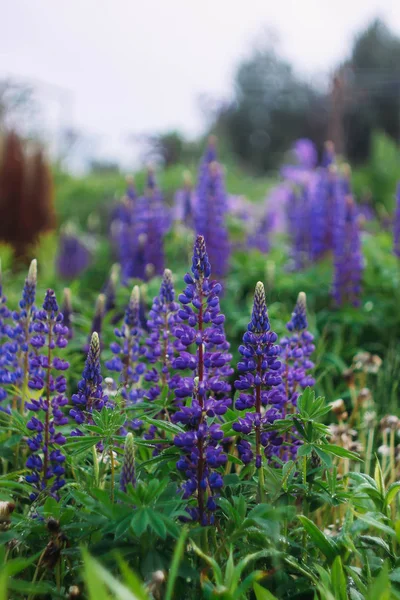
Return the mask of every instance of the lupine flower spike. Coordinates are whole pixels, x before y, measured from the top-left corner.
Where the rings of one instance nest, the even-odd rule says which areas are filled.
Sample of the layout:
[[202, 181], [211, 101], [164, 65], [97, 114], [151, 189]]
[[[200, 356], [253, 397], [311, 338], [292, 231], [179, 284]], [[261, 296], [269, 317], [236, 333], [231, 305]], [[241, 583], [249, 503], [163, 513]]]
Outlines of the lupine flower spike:
[[63, 324], [68, 330], [67, 337], [70, 341], [73, 337], [72, 312], [73, 314], [72, 305], [71, 290], [68, 288], [64, 288], [63, 295], [63, 303], [61, 311], [63, 315]]
[[[300, 292], [291, 318], [286, 326], [291, 335], [281, 338], [280, 343], [282, 350], [282, 365], [281, 369], [282, 381], [280, 388], [284, 396], [284, 400], [280, 417], [284, 418], [287, 412], [295, 412], [299, 393], [308, 386], [312, 387], [316, 382], [309, 372], [314, 366], [310, 358], [315, 348], [313, 343], [314, 337], [308, 330], [306, 302], [306, 296], [304, 292]], [[288, 453], [296, 454], [297, 447], [293, 439], [291, 446], [287, 447], [271, 433], [270, 443], [271, 447], [270, 456], [279, 454], [280, 458], [284, 460], [289, 457]]]
[[[21, 387], [20, 408], [22, 414], [24, 411], [24, 406], [27, 390], [29, 375], [29, 346], [32, 329], [32, 322], [35, 311], [34, 305], [36, 296], [37, 276], [37, 262], [35, 258], [30, 265], [27, 277], [24, 286], [21, 299], [19, 303], [20, 313], [14, 313], [13, 317], [16, 323], [12, 336], [16, 343], [14, 348], [17, 352], [16, 379], [15, 383], [19, 383]], [[14, 408], [16, 408], [15, 399], [14, 397]], [[11, 365], [11, 369], [14, 369], [14, 365]]]
[[130, 403], [135, 403], [142, 398], [143, 391], [139, 385], [140, 379], [145, 371], [145, 364], [139, 361], [141, 354], [140, 343], [143, 336], [143, 332], [140, 326], [140, 294], [138, 286], [134, 286], [132, 291], [122, 327], [119, 329], [115, 329], [115, 334], [118, 340], [109, 346], [114, 355], [112, 359], [106, 362], [106, 366], [109, 370], [120, 373], [119, 381], [122, 386], [121, 394], [123, 405]]
[[63, 317], [59, 311], [54, 290], [47, 290], [42, 309], [35, 312], [33, 326], [33, 332], [30, 342], [34, 352], [30, 359], [30, 366], [32, 373], [29, 382], [29, 390], [36, 395], [26, 403], [26, 408], [33, 414], [27, 424], [27, 428], [33, 434], [27, 441], [30, 452], [26, 465], [31, 472], [26, 478], [27, 482], [33, 484], [34, 490], [30, 498], [34, 500], [42, 493], [48, 493], [58, 500], [58, 490], [66, 483], [63, 478], [65, 458], [59, 447], [65, 443], [65, 438], [57, 428], [68, 423], [68, 419], [60, 409], [69, 402], [65, 395], [66, 387], [66, 378], [62, 375], [55, 376], [55, 372], [64, 372], [70, 365], [66, 362], [53, 354], [56, 347], [62, 349], [67, 345], [66, 337], [68, 330], [62, 323]]
[[[108, 400], [107, 396], [103, 394], [101, 369], [100, 362], [100, 340], [97, 332], [93, 332], [89, 349], [84, 369], [82, 374], [82, 378], [78, 384], [78, 389], [77, 393], [72, 395], [71, 400], [74, 408], [70, 410], [70, 414], [78, 425], [92, 422], [91, 415], [93, 410], [100, 411]], [[75, 429], [71, 435], [83, 435], [79, 429]]]
[[[203, 236], [197, 236], [194, 248], [191, 273], [186, 274], [184, 279], [187, 285], [183, 293], [179, 297], [182, 307], [177, 314], [183, 323], [176, 326], [175, 333], [180, 346], [184, 348], [174, 360], [172, 367], [181, 370], [192, 370], [193, 376], [177, 378], [170, 382], [170, 388], [175, 390], [176, 401], [179, 405], [177, 412], [172, 416], [173, 421], [185, 426], [186, 432], [175, 437], [174, 444], [181, 449], [183, 455], [177, 464], [178, 469], [184, 473], [187, 480], [183, 485], [184, 499], [196, 494], [197, 508], [188, 508], [193, 519], [204, 525], [213, 522], [213, 512], [216, 508], [215, 498], [223, 484], [222, 478], [218, 468], [224, 465], [227, 459], [220, 444], [224, 436], [218, 422], [218, 416], [225, 413], [231, 401], [226, 394], [230, 390], [224, 376], [230, 372], [228, 348], [223, 328], [224, 316], [220, 313], [219, 298], [222, 289], [219, 283], [209, 280], [211, 269]], [[194, 355], [189, 352], [189, 347], [193, 344], [198, 348]], [[214, 417], [217, 421], [210, 425], [206, 417]], [[184, 404], [183, 398], [191, 398], [188, 404]]]
[[120, 479], [120, 488], [122, 492], [126, 492], [129, 484], [135, 485], [136, 481], [135, 470], [135, 446], [133, 433], [129, 432], [126, 436], [125, 440], [124, 453], [123, 464]]
[[248, 412], [233, 425], [233, 429], [244, 436], [238, 443], [239, 454], [245, 465], [253, 460], [255, 448], [255, 468], [260, 468], [262, 464], [262, 453], [268, 454], [269, 437], [265, 427], [273, 421], [277, 412], [277, 407], [281, 406], [283, 398], [278, 388], [282, 380], [280, 374], [281, 364], [278, 358], [280, 351], [280, 347], [274, 344], [277, 340], [277, 334], [270, 330], [270, 324], [267, 310], [264, 287], [262, 283], [258, 282], [255, 289], [252, 317], [243, 338], [243, 344], [238, 349], [243, 358], [238, 364], [238, 370], [241, 376], [235, 382], [236, 389], [241, 391], [236, 403], [236, 409], [243, 411], [255, 411]]

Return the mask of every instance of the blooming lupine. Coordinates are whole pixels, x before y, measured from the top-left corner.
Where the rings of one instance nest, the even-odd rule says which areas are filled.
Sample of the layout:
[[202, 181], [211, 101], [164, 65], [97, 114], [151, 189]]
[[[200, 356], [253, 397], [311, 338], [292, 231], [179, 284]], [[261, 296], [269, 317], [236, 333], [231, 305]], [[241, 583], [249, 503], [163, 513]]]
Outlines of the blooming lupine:
[[279, 389], [282, 380], [280, 374], [281, 364], [278, 358], [281, 350], [280, 346], [275, 344], [277, 340], [277, 334], [271, 330], [268, 315], [263, 284], [259, 281], [256, 286], [251, 320], [243, 337], [243, 344], [238, 348], [243, 359], [238, 363], [239, 379], [235, 381], [235, 388], [241, 392], [236, 402], [236, 409], [240, 411], [247, 411], [244, 417], [239, 418], [237, 422], [233, 424], [233, 429], [243, 435], [238, 445], [239, 454], [244, 463], [252, 462], [255, 453], [255, 464], [257, 468], [261, 468], [263, 448], [267, 455], [270, 437], [265, 429], [277, 416], [284, 400], [283, 396]]
[[361, 290], [361, 283], [363, 268], [363, 260], [361, 246], [360, 234], [356, 207], [354, 201], [350, 195], [338, 202], [338, 206], [335, 225], [334, 238], [334, 270], [332, 294], [335, 301], [338, 306], [348, 302], [355, 306], [359, 306], [359, 298]]
[[[281, 370], [282, 382], [280, 386], [284, 399], [281, 412], [277, 417], [282, 418], [296, 410], [297, 400], [300, 392], [309, 386], [313, 386], [316, 382], [309, 372], [314, 366], [310, 358], [315, 348], [313, 343], [314, 337], [308, 330], [306, 302], [306, 296], [304, 292], [300, 292], [290, 320], [286, 325], [289, 335], [281, 338], [280, 345], [282, 349], [281, 358], [282, 363]], [[279, 443], [272, 447], [270, 456], [279, 454], [280, 458], [284, 460], [296, 454], [298, 443], [294, 436], [286, 434], [283, 441], [279, 439]], [[272, 431], [270, 442], [275, 438]]]
[[63, 349], [67, 344], [66, 336], [68, 331], [62, 322], [63, 318], [59, 310], [54, 291], [49, 289], [46, 293], [42, 309], [35, 311], [33, 322], [33, 331], [30, 340], [30, 344], [34, 351], [30, 358], [31, 377], [28, 384], [31, 397], [25, 407], [30, 411], [31, 417], [27, 424], [27, 428], [32, 433], [27, 442], [30, 452], [25, 466], [31, 471], [26, 477], [27, 482], [33, 485], [34, 490], [30, 496], [33, 501], [41, 494], [49, 494], [58, 499], [58, 492], [65, 482], [63, 476], [65, 471], [64, 467], [65, 457], [62, 453], [60, 448], [65, 442], [65, 437], [58, 428], [68, 423], [68, 419], [64, 414], [61, 408], [69, 402], [65, 395], [66, 387], [66, 378], [61, 373], [68, 369], [69, 363], [54, 355], [55, 348]]
[[155, 385], [146, 393], [152, 400], [159, 395], [161, 390], [160, 385], [164, 386], [170, 381], [171, 367], [171, 362], [174, 358], [175, 350], [173, 343], [174, 330], [178, 321], [177, 313], [180, 305], [175, 301], [175, 292], [172, 279], [172, 274], [169, 269], [165, 269], [158, 296], [154, 298], [147, 323], [149, 331], [149, 335], [146, 340], [146, 360], [153, 366], [147, 370], [145, 377], [145, 381], [151, 381]]
[[135, 470], [135, 451], [134, 436], [130, 431], [126, 436], [125, 441], [123, 463], [120, 478], [120, 488], [122, 492], [126, 492], [129, 484], [135, 485], [136, 481]]
[[30, 344], [30, 340], [32, 333], [32, 327], [33, 317], [35, 313], [35, 303], [37, 279], [37, 263], [35, 258], [30, 265], [27, 277], [25, 280], [21, 299], [19, 303], [19, 311], [12, 312], [12, 317], [13, 323], [8, 324], [5, 331], [10, 339], [3, 346], [3, 357], [4, 359], [0, 376], [1, 384], [14, 385], [16, 389], [13, 395], [13, 400], [12, 405], [14, 409], [19, 408], [22, 414], [24, 411], [24, 405], [27, 394], [30, 369], [29, 356], [31, 351]]
[[80, 276], [88, 267], [91, 261], [91, 254], [84, 242], [72, 231], [68, 229], [60, 234], [58, 252], [56, 259], [56, 267], [58, 275], [62, 278], [71, 280]]
[[214, 274], [223, 278], [227, 273], [229, 267], [230, 247], [226, 219], [228, 204], [223, 175], [221, 166], [215, 161], [215, 141], [207, 149], [199, 170], [198, 182], [196, 193], [195, 218], [195, 229], [197, 234], [204, 235]]
[[135, 403], [143, 398], [143, 390], [140, 384], [140, 380], [146, 369], [145, 364], [140, 359], [142, 352], [140, 345], [143, 339], [143, 333], [140, 323], [139, 313], [140, 307], [140, 301], [139, 286], [134, 286], [130, 298], [121, 329], [115, 329], [115, 334], [118, 340], [109, 345], [114, 357], [105, 363], [108, 370], [120, 373], [119, 382], [122, 386], [121, 394], [123, 401], [123, 405]]
[[[81, 379], [78, 384], [78, 392], [72, 395], [71, 400], [74, 407], [70, 410], [70, 415], [79, 426], [83, 424], [92, 422], [92, 414], [94, 410], [99, 411], [107, 404], [108, 398], [103, 392], [100, 359], [100, 341], [97, 332], [92, 333], [89, 349]], [[72, 435], [82, 435], [82, 432], [77, 427], [72, 433]]]
[[68, 330], [66, 336], [69, 340], [73, 338], [74, 332], [73, 333], [72, 315], [73, 311], [72, 306], [71, 290], [68, 288], [64, 288], [63, 295], [63, 302], [61, 311], [63, 316], [63, 324]]
[[154, 173], [150, 168], [148, 172], [147, 187], [143, 201], [145, 204], [145, 213], [144, 220], [146, 239], [145, 251], [146, 279], [150, 278], [153, 275], [162, 275], [164, 268], [164, 237], [166, 229], [168, 228], [167, 217], [162, 195], [156, 184]]
[[[11, 342], [9, 338], [9, 327], [12, 314], [11, 313], [7, 306], [7, 299], [3, 293], [3, 286], [1, 264], [0, 260], [0, 403], [7, 398], [7, 392], [3, 385], [7, 384], [10, 379], [11, 379], [8, 367], [9, 363], [13, 358], [13, 353], [9, 354]], [[0, 405], [0, 411], [8, 408]]]
[[191, 227], [193, 224], [193, 209], [195, 200], [190, 172], [185, 172], [183, 178], [183, 187], [177, 193], [175, 197], [175, 219], [183, 222], [186, 226]]
[[[182, 321], [175, 329], [175, 334], [180, 345], [184, 348], [173, 361], [172, 366], [176, 369], [192, 372], [191, 376], [183, 376], [170, 383], [170, 388], [174, 389], [178, 409], [173, 416], [173, 421], [185, 427], [185, 432], [174, 437], [174, 443], [183, 453], [177, 464], [178, 469], [184, 473], [186, 480], [183, 485], [184, 499], [196, 494], [197, 500], [197, 508], [188, 508], [191, 517], [204, 525], [213, 521], [212, 513], [216, 508], [215, 497], [223, 484], [222, 477], [218, 469], [225, 464], [227, 459], [220, 444], [224, 436], [217, 419], [224, 414], [231, 402], [230, 398], [227, 394], [229, 387], [224, 377], [225, 373], [230, 373], [228, 348], [223, 328], [224, 318], [220, 311], [219, 300], [221, 285], [215, 281], [210, 281], [211, 268], [206, 249], [204, 238], [198, 235], [194, 247], [191, 274], [187, 273], [184, 279], [187, 285], [184, 291], [179, 297], [182, 307], [177, 314]], [[189, 351], [192, 345], [197, 349], [194, 355]], [[216, 418], [215, 422], [210, 424], [207, 417]]]

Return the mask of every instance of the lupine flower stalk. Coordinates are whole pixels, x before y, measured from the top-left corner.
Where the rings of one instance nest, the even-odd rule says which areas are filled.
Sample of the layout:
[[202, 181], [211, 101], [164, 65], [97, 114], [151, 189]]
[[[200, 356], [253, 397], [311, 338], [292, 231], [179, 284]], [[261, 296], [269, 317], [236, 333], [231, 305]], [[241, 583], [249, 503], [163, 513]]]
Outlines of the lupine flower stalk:
[[334, 270], [332, 294], [335, 301], [338, 306], [348, 302], [355, 306], [359, 306], [359, 298], [361, 290], [361, 283], [363, 268], [363, 260], [361, 246], [360, 234], [355, 203], [351, 196], [348, 196], [338, 203], [337, 218], [336, 217], [334, 236]]
[[168, 226], [166, 220], [167, 219], [162, 194], [157, 186], [153, 169], [148, 169], [147, 188], [144, 200], [146, 205], [145, 222], [145, 232], [147, 236], [145, 250], [145, 261], [146, 267], [151, 265], [151, 269], [146, 271], [147, 276], [146, 279], [150, 279], [149, 274], [154, 275], [162, 275], [164, 268], [164, 244], [163, 240], [165, 232]]
[[[32, 329], [32, 322], [35, 311], [34, 305], [36, 296], [37, 276], [37, 262], [35, 258], [30, 265], [27, 277], [24, 286], [21, 299], [19, 303], [20, 311], [12, 314], [16, 324], [12, 333], [12, 337], [16, 343], [14, 348], [17, 352], [17, 365], [11, 365], [11, 369], [16, 368], [16, 378], [15, 383], [19, 383], [21, 387], [20, 410], [22, 415], [24, 412], [24, 405], [27, 392], [29, 373], [29, 354], [30, 350], [29, 346]], [[17, 398], [14, 396], [13, 407], [17, 409]]]
[[[12, 315], [7, 306], [7, 299], [3, 292], [3, 282], [2, 277], [1, 258], [0, 260], [0, 403], [7, 398], [7, 392], [2, 386], [10, 382], [11, 376], [8, 367], [10, 361], [13, 357], [13, 353], [10, 354], [10, 347], [12, 343], [9, 338], [10, 325], [9, 324]], [[8, 408], [0, 405], [0, 411]]]
[[73, 330], [72, 317], [73, 310], [72, 307], [72, 303], [71, 290], [68, 288], [64, 288], [63, 293], [63, 302], [61, 311], [63, 315], [63, 324], [68, 330], [66, 336], [68, 340], [72, 339], [74, 334]]
[[123, 463], [120, 478], [120, 490], [125, 493], [129, 484], [135, 485], [136, 481], [135, 468], [135, 445], [133, 433], [129, 432], [126, 436], [125, 440], [124, 453]]
[[113, 358], [105, 363], [107, 368], [111, 371], [120, 373], [119, 382], [122, 386], [121, 394], [123, 401], [123, 407], [130, 403], [135, 403], [141, 399], [143, 395], [143, 391], [139, 385], [140, 380], [145, 371], [145, 364], [139, 360], [141, 353], [141, 349], [140, 345], [143, 338], [143, 333], [140, 323], [140, 294], [138, 286], [134, 286], [130, 298], [121, 329], [115, 329], [115, 334], [118, 341], [111, 343], [110, 348], [113, 353]]
[[[282, 381], [280, 373], [281, 364], [278, 358], [281, 350], [279, 345], [274, 344], [277, 340], [277, 334], [271, 330], [267, 310], [264, 287], [260, 281], [256, 286], [251, 320], [243, 337], [243, 344], [238, 348], [243, 359], [238, 363], [239, 379], [235, 381], [235, 388], [241, 392], [236, 402], [236, 408], [240, 411], [255, 411], [248, 412], [233, 425], [233, 429], [244, 436], [238, 443], [239, 455], [245, 464], [250, 463], [254, 458], [253, 446], [255, 449], [255, 465], [258, 470], [262, 467], [262, 453], [267, 454], [269, 438], [268, 433], [264, 428], [274, 420], [277, 411], [277, 407], [281, 407], [283, 400], [279, 387]], [[254, 446], [251, 437], [255, 437]], [[260, 482], [262, 486], [262, 470]]]
[[[179, 434], [174, 439], [175, 445], [181, 449], [183, 455], [177, 464], [178, 469], [184, 473], [187, 480], [183, 485], [184, 499], [196, 494], [198, 507], [188, 509], [190, 516], [204, 525], [213, 522], [213, 512], [216, 508], [215, 497], [223, 484], [221, 475], [217, 469], [225, 464], [227, 459], [220, 445], [224, 435], [217, 421], [209, 425], [207, 417], [217, 418], [225, 413], [231, 401], [226, 392], [229, 387], [221, 373], [229, 372], [230, 355], [226, 352], [227, 344], [223, 328], [224, 316], [220, 313], [219, 298], [222, 289], [219, 283], [210, 280], [211, 269], [203, 236], [197, 236], [194, 247], [191, 274], [187, 273], [184, 279], [187, 286], [179, 297], [182, 307], [177, 314], [182, 321], [175, 329], [175, 334], [180, 346], [185, 347], [173, 361], [173, 368], [186, 371], [192, 371], [193, 375], [174, 379], [169, 388], [174, 389], [178, 409], [171, 419], [185, 426], [185, 433]], [[189, 350], [193, 343], [198, 350], [193, 355]], [[187, 405], [184, 398], [192, 398]]]
[[[103, 393], [100, 360], [101, 349], [99, 336], [97, 332], [92, 333], [89, 349], [81, 379], [78, 384], [78, 391], [71, 396], [71, 401], [74, 406], [70, 411], [71, 416], [79, 426], [85, 423], [91, 423], [92, 419], [91, 415], [94, 410], [99, 411], [108, 403], [108, 397]], [[72, 433], [72, 435], [82, 435], [82, 433], [77, 427]]]
[[229, 267], [230, 249], [226, 219], [228, 203], [223, 174], [221, 166], [216, 162], [215, 141], [213, 137], [204, 156], [199, 170], [198, 181], [196, 193], [195, 222], [196, 233], [204, 237], [207, 247], [214, 274], [219, 277], [224, 277], [227, 273]]
[[58, 253], [56, 259], [56, 267], [58, 275], [62, 278], [69, 280], [79, 277], [88, 267], [91, 261], [91, 253], [85, 244], [76, 234], [72, 228], [67, 226], [60, 236], [59, 241]]
[[54, 290], [47, 290], [42, 309], [35, 311], [33, 322], [33, 329], [30, 344], [34, 351], [30, 359], [31, 375], [28, 385], [32, 395], [36, 394], [26, 404], [26, 408], [33, 414], [27, 424], [28, 430], [33, 434], [27, 441], [30, 452], [26, 465], [31, 472], [26, 478], [27, 482], [33, 485], [34, 489], [30, 497], [34, 501], [41, 493], [47, 493], [59, 500], [58, 490], [64, 485], [65, 481], [63, 477], [65, 470], [63, 465], [65, 458], [59, 447], [65, 443], [65, 437], [57, 428], [68, 423], [68, 419], [60, 409], [69, 402], [65, 395], [66, 387], [66, 378], [57, 372], [63, 372], [70, 366], [67, 362], [54, 355], [55, 348], [64, 349], [67, 344], [66, 336], [69, 330], [62, 324], [63, 317], [59, 310]]
[[[281, 338], [280, 343], [282, 350], [281, 356], [282, 364], [281, 370], [282, 382], [280, 388], [284, 396], [284, 401], [279, 418], [284, 418], [287, 413], [295, 412], [299, 393], [307, 387], [312, 387], [315, 383], [315, 379], [308, 373], [313, 369], [314, 365], [310, 358], [315, 349], [313, 342], [314, 337], [308, 330], [306, 296], [305, 292], [300, 292], [290, 320], [286, 325], [289, 335]], [[271, 450], [270, 456], [279, 454], [280, 458], [284, 460], [288, 458], [290, 453], [295, 456], [297, 448], [296, 442], [293, 438], [289, 447], [284, 443], [277, 443]]]
[[158, 369], [150, 379], [156, 382], [160, 382], [164, 386], [169, 379], [171, 362], [175, 352], [173, 344], [173, 337], [174, 329], [178, 321], [177, 313], [180, 305], [175, 301], [175, 292], [172, 277], [172, 273], [169, 269], [165, 269], [162, 280], [159, 293], [153, 300], [147, 324], [150, 333], [146, 341], [146, 358], [150, 364], [158, 365]]

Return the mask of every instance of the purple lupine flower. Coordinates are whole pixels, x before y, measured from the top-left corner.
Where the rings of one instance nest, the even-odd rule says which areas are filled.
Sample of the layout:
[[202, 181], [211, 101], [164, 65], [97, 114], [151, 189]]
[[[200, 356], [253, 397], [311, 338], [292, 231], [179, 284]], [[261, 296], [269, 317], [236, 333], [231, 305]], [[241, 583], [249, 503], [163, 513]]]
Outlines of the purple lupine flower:
[[35, 303], [37, 279], [37, 263], [35, 258], [30, 265], [27, 277], [25, 281], [19, 306], [20, 310], [12, 313], [12, 317], [13, 323], [7, 324], [4, 331], [10, 339], [3, 344], [2, 351], [3, 357], [0, 375], [0, 383], [4, 385], [12, 385], [19, 390], [17, 393], [13, 393], [13, 398], [12, 407], [15, 409], [19, 408], [21, 413], [24, 414], [24, 406], [27, 393], [30, 370], [30, 366], [29, 357], [31, 352], [30, 345], [30, 340], [32, 333], [32, 323], [35, 312]]
[[143, 390], [140, 385], [141, 379], [145, 372], [146, 368], [145, 364], [140, 359], [142, 352], [140, 344], [143, 338], [143, 331], [141, 327], [139, 311], [140, 309], [140, 295], [138, 286], [134, 286], [130, 298], [121, 329], [115, 329], [115, 334], [118, 339], [109, 346], [113, 354], [113, 358], [105, 363], [106, 368], [112, 371], [119, 373], [119, 382], [122, 386], [121, 394], [123, 401], [123, 405], [129, 404], [133, 404], [141, 400], [143, 396]]
[[214, 274], [223, 278], [227, 273], [229, 266], [230, 246], [226, 221], [228, 203], [223, 174], [221, 166], [215, 161], [215, 142], [211, 141], [200, 166], [196, 194], [196, 201], [194, 219], [196, 233], [204, 237], [207, 247]]
[[334, 270], [332, 294], [336, 304], [339, 306], [349, 301], [354, 306], [358, 306], [360, 301], [361, 283], [363, 268], [363, 259], [361, 245], [360, 234], [355, 203], [351, 196], [344, 197], [338, 185], [338, 197], [334, 237]]
[[146, 193], [143, 199], [145, 206], [145, 214], [144, 219], [146, 239], [145, 251], [146, 279], [150, 278], [154, 275], [162, 275], [164, 268], [164, 235], [169, 226], [162, 194], [157, 186], [153, 169], [149, 169], [148, 172]]
[[74, 232], [67, 230], [62, 232], [59, 238], [59, 245], [56, 260], [56, 268], [58, 275], [62, 278], [70, 280], [77, 278], [88, 268], [91, 262], [91, 253], [83, 242]]
[[257, 222], [255, 230], [249, 233], [247, 243], [248, 247], [257, 249], [261, 252], [266, 254], [269, 252], [271, 245], [270, 235], [274, 228], [275, 220], [275, 213], [271, 211], [267, 211]]
[[308, 262], [310, 243], [310, 203], [309, 192], [307, 188], [303, 188], [297, 193], [294, 191], [290, 194], [287, 205], [288, 231], [291, 241], [291, 257], [294, 263], [294, 268], [297, 270], [304, 268]]
[[395, 255], [400, 258], [400, 181], [397, 186], [396, 197], [396, 206], [394, 216], [393, 236], [394, 240], [393, 239], [394, 253]]
[[64, 475], [64, 467], [65, 457], [62, 453], [60, 448], [66, 441], [64, 436], [57, 428], [68, 423], [68, 419], [61, 409], [69, 402], [65, 395], [66, 387], [66, 379], [64, 375], [55, 373], [62, 373], [69, 368], [69, 363], [54, 355], [54, 348], [62, 349], [66, 347], [68, 330], [62, 323], [63, 318], [59, 310], [54, 290], [47, 290], [42, 309], [35, 311], [30, 342], [33, 352], [30, 357], [31, 375], [28, 385], [30, 391], [37, 393], [26, 404], [26, 408], [30, 411], [31, 417], [27, 424], [27, 429], [32, 433], [27, 442], [30, 452], [25, 466], [30, 470], [30, 474], [26, 476], [26, 481], [32, 485], [34, 489], [30, 496], [31, 500], [37, 499], [40, 494], [49, 494], [58, 500], [59, 496], [58, 491], [65, 484]]
[[[262, 450], [268, 457], [269, 451], [270, 435], [264, 428], [274, 421], [285, 399], [279, 389], [282, 380], [280, 374], [281, 364], [278, 358], [281, 351], [280, 346], [275, 344], [277, 340], [277, 334], [270, 330], [270, 324], [266, 304], [264, 287], [262, 283], [258, 282], [255, 289], [252, 317], [246, 332], [243, 337], [243, 344], [238, 348], [243, 359], [238, 363], [239, 379], [235, 381], [235, 388], [241, 392], [236, 402], [236, 409], [242, 411], [249, 411], [232, 426], [234, 430], [242, 434], [245, 443], [238, 444], [238, 451], [243, 462], [248, 463], [252, 460], [254, 455], [253, 449], [255, 445], [255, 462], [256, 468], [260, 468], [262, 464]], [[252, 448], [249, 437], [255, 433], [255, 443]], [[266, 407], [265, 413], [261, 408]]]
[[63, 316], [63, 325], [69, 330], [66, 336], [69, 341], [74, 337], [72, 318], [73, 312], [72, 306], [71, 291], [69, 288], [64, 288], [63, 295], [63, 302], [61, 311]]
[[[71, 396], [71, 401], [74, 406], [70, 411], [71, 416], [79, 426], [86, 423], [91, 423], [92, 419], [91, 415], [93, 411], [100, 411], [108, 402], [108, 397], [103, 393], [102, 380], [100, 361], [100, 340], [97, 332], [93, 332], [89, 349], [81, 379], [78, 384], [78, 391]], [[82, 433], [78, 428], [73, 431], [71, 435], [82, 435]]]
[[[11, 311], [7, 308], [7, 299], [3, 293], [3, 285], [1, 263], [1, 258], [0, 261], [0, 403], [4, 401], [7, 397], [7, 392], [3, 385], [7, 384], [10, 377], [9, 364], [14, 361], [15, 353], [10, 352], [10, 348], [12, 351], [12, 343], [9, 336], [10, 326], [12, 315]], [[0, 410], [6, 410], [9, 408], [0, 405]]]
[[293, 152], [296, 158], [298, 164], [306, 168], [311, 169], [315, 167], [317, 163], [317, 151], [314, 143], [309, 139], [305, 138], [301, 138], [296, 141], [293, 146]]
[[126, 436], [125, 440], [124, 451], [124, 455], [122, 468], [120, 478], [120, 490], [125, 493], [129, 484], [135, 485], [136, 481], [135, 470], [135, 451], [134, 436], [130, 431]]
[[[296, 410], [297, 402], [300, 391], [315, 384], [315, 380], [308, 372], [313, 369], [314, 365], [310, 358], [315, 349], [313, 342], [315, 338], [308, 330], [306, 303], [306, 296], [304, 292], [300, 292], [291, 318], [286, 327], [291, 335], [281, 338], [280, 343], [282, 349], [281, 358], [282, 362], [281, 371], [282, 381], [280, 389], [285, 399], [281, 413], [277, 418], [285, 418], [286, 414]], [[285, 437], [284, 441], [274, 445], [270, 439], [271, 452], [270, 457], [278, 454], [282, 460], [295, 456], [298, 444], [296, 439], [290, 435], [289, 440]]]
[[[225, 378], [231, 373], [229, 362], [231, 358], [223, 327], [224, 317], [220, 312], [219, 295], [222, 290], [221, 285], [215, 281], [210, 281], [211, 268], [203, 236], [197, 236], [194, 247], [191, 274], [187, 273], [184, 280], [187, 285], [184, 291], [179, 297], [181, 305], [178, 315], [182, 322], [175, 327], [179, 355], [173, 360], [172, 367], [178, 370], [191, 371], [193, 375], [171, 378], [169, 388], [174, 390], [175, 398], [178, 408], [171, 419], [176, 423], [181, 423], [185, 428], [185, 432], [174, 437], [174, 443], [183, 453], [176, 467], [184, 473], [186, 480], [182, 487], [186, 500], [196, 493], [197, 499], [197, 508], [188, 508], [189, 515], [203, 525], [213, 522], [213, 512], [216, 508], [215, 498], [223, 484], [222, 476], [218, 469], [225, 464], [227, 459], [220, 444], [224, 436], [217, 419], [224, 414], [231, 402], [229, 394], [230, 388]], [[197, 349], [193, 355], [189, 349], [194, 345]], [[210, 423], [208, 417], [214, 418], [216, 422]]]
[[146, 359], [153, 367], [148, 369], [144, 379], [155, 384], [147, 393], [153, 401], [161, 392], [160, 383], [162, 387], [169, 382], [171, 374], [171, 363], [174, 357], [175, 353], [173, 342], [173, 338], [175, 327], [179, 320], [177, 314], [180, 305], [175, 301], [175, 292], [172, 278], [172, 274], [169, 269], [165, 269], [158, 296], [154, 298], [147, 323], [149, 334], [146, 340], [146, 351], [145, 355]]
[[309, 184], [310, 204], [309, 220], [310, 242], [309, 254], [312, 261], [317, 261], [330, 249], [329, 244], [329, 233], [328, 229], [329, 223], [329, 191], [328, 174], [323, 169], [316, 177], [311, 180]]
[[326, 168], [331, 166], [331, 165], [335, 163], [336, 158], [335, 153], [335, 147], [333, 143], [333, 142], [329, 140], [325, 142], [323, 154], [321, 162], [321, 166]]
[[193, 223], [193, 214], [195, 199], [193, 189], [192, 180], [190, 172], [186, 171], [183, 176], [183, 187], [176, 193], [175, 200], [175, 212], [174, 219], [181, 221], [188, 227], [192, 227]]

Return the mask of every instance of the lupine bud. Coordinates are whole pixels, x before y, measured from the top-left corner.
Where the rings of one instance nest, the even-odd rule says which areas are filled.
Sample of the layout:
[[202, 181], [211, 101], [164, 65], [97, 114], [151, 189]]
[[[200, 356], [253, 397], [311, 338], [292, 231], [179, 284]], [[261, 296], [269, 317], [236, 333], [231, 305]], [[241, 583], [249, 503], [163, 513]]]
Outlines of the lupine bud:
[[135, 446], [133, 433], [129, 432], [125, 438], [124, 455], [123, 463], [120, 480], [120, 487], [121, 491], [126, 492], [127, 490], [128, 484], [132, 484], [134, 486], [136, 482], [135, 471]]

